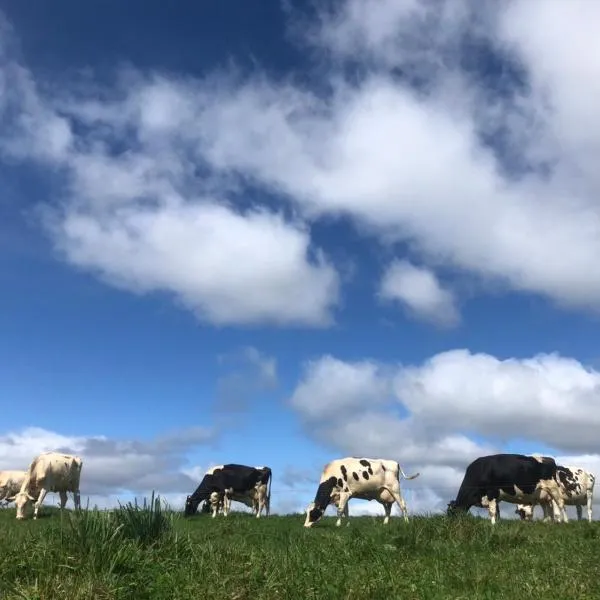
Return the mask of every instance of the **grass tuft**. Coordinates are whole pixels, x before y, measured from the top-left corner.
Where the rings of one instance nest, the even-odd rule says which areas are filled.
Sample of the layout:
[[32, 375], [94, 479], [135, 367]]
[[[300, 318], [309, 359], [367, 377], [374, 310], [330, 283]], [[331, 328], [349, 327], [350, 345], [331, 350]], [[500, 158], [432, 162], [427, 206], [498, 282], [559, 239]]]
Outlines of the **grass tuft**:
[[161, 506], [160, 497], [155, 497], [153, 491], [149, 504], [144, 497], [143, 506], [138, 506], [136, 498], [134, 503], [129, 502], [122, 506], [119, 502], [119, 507], [113, 515], [125, 538], [136, 541], [143, 546], [151, 546], [170, 534], [173, 529], [172, 525], [173, 515], [167, 515]]

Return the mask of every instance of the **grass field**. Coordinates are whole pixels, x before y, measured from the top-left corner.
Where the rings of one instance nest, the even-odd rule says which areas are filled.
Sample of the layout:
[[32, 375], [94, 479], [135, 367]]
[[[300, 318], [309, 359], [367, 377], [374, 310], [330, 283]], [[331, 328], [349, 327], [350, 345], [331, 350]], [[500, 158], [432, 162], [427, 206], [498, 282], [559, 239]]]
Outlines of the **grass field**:
[[247, 514], [233, 514], [226, 518], [195, 517], [185, 520], [180, 514], [128, 506], [113, 512], [83, 511], [79, 514], [46, 507], [41, 519], [16, 522], [14, 509], [0, 510], [1, 551], [0, 556], [0, 599], [77, 599], [275, 599], [279, 598], [366, 599], [461, 599], [514, 598], [600, 599], [600, 523], [574, 522], [563, 524], [500, 522], [494, 529], [486, 519], [471, 517], [450, 520], [444, 517], [413, 517], [408, 526], [397, 516], [384, 528], [381, 518], [353, 517], [349, 527], [335, 528], [335, 518], [327, 517], [312, 530], [302, 528], [303, 516], [274, 516], [257, 520]]

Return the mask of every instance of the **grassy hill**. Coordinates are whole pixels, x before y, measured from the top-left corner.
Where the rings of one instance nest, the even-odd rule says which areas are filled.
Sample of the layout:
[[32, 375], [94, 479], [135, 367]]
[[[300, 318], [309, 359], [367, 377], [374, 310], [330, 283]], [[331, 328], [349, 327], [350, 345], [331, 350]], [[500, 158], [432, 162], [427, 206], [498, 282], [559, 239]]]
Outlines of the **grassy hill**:
[[487, 520], [470, 516], [452, 521], [444, 517], [414, 517], [408, 525], [396, 517], [384, 528], [381, 518], [352, 517], [350, 527], [335, 528], [335, 517], [326, 518], [312, 530], [302, 528], [303, 516], [274, 516], [257, 520], [244, 513], [213, 519], [204, 515], [185, 520], [181, 515], [127, 506], [115, 512], [84, 511], [79, 515], [66, 511], [62, 517], [56, 509], [44, 508], [44, 519], [16, 522], [14, 509], [0, 510], [0, 599], [77, 599], [276, 599], [280, 598], [317, 599], [455, 599], [522, 598], [600, 599], [600, 523], [574, 522], [563, 524], [500, 522], [494, 529]]

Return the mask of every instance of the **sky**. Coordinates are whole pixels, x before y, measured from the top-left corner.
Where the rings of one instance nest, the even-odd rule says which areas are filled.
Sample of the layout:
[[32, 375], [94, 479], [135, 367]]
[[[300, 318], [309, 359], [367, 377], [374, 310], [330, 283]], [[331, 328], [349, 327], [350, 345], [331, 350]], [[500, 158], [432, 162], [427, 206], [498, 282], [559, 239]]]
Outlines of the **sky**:
[[[25, 469], [38, 452], [62, 449], [82, 456], [81, 501], [105, 507], [156, 491], [178, 510], [210, 466], [232, 462], [273, 468], [272, 512], [302, 511], [315, 494], [322, 467], [335, 457], [360, 456], [398, 460], [405, 472], [421, 476], [401, 486], [411, 514], [440, 513], [455, 496], [467, 465], [478, 456], [500, 452], [544, 453], [600, 474], [600, 174], [600, 56], [596, 50], [600, 4], [583, 0], [481, 0], [209, 1], [105, 0], [74, 1], [0, 0], [0, 461], [0, 468]], [[384, 514], [377, 502], [353, 501], [350, 514]]]

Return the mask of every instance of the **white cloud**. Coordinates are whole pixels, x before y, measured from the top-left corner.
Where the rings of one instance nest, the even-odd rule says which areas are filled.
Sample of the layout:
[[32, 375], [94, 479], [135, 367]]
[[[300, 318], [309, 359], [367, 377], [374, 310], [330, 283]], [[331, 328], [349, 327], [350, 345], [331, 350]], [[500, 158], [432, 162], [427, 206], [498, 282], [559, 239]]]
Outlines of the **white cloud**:
[[330, 356], [325, 356], [318, 360], [308, 362], [305, 368], [305, 377], [295, 390], [290, 400], [290, 405], [298, 409], [304, 417], [318, 419], [324, 417], [335, 417], [340, 411], [369, 408], [389, 399], [391, 391], [390, 381], [381, 375], [379, 366], [370, 360], [354, 363], [347, 363]]
[[499, 359], [484, 353], [473, 354], [466, 350], [455, 350], [436, 355], [420, 366], [406, 367], [399, 370], [395, 380], [395, 389], [399, 400], [420, 423], [433, 427], [443, 422], [445, 428], [467, 428], [480, 434], [502, 440], [520, 437], [536, 440], [547, 445], [567, 450], [600, 452], [600, 446], [596, 432], [600, 424], [600, 412], [597, 401], [600, 394], [600, 372], [587, 368], [576, 360], [562, 357], [556, 354], [542, 354], [526, 359]]
[[407, 308], [410, 313], [422, 319], [444, 326], [456, 325], [460, 319], [453, 294], [442, 286], [434, 272], [426, 268], [417, 267], [405, 260], [395, 260], [386, 268], [381, 281], [379, 294], [382, 299], [396, 301]]
[[337, 294], [337, 275], [321, 256], [313, 266], [306, 259], [310, 241], [307, 231], [284, 221], [281, 216], [260, 209], [242, 215], [227, 207], [208, 201], [197, 203], [178, 201], [159, 208], [128, 206], [107, 214], [70, 212], [53, 230], [62, 250], [71, 263], [97, 272], [111, 284], [137, 292], [168, 291], [174, 293], [180, 302], [203, 318], [217, 324], [260, 323], [324, 325], [329, 322], [329, 309]]
[[[478, 456], [505, 451], [506, 444], [526, 439], [543, 447], [556, 448], [559, 462], [600, 469], [600, 447], [596, 433], [600, 424], [600, 372], [587, 368], [577, 361], [553, 354], [502, 360], [486, 354], [473, 354], [462, 349], [437, 354], [420, 365], [382, 365], [373, 361], [345, 362], [328, 355], [309, 363], [292, 396], [291, 405], [305, 422], [307, 431], [316, 441], [337, 449], [339, 455], [387, 457], [398, 460], [406, 472], [421, 471], [420, 478], [402, 485], [419, 499], [416, 504], [423, 510], [443, 510], [447, 502], [455, 496], [467, 465]], [[586, 455], [565, 457], [566, 452]], [[389, 401], [391, 395], [396, 396], [393, 405]]]

